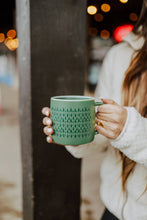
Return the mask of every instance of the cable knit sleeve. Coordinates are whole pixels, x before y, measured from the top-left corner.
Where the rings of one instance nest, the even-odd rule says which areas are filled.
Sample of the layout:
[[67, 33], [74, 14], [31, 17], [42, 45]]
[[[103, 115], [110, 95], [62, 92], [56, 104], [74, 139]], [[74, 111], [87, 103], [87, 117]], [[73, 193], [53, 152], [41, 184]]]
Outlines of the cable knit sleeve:
[[114, 140], [112, 140], [110, 141], [112, 145], [113, 146], [118, 149], [122, 152], [128, 157], [132, 160], [147, 167], [147, 118], [142, 117], [137, 111], [134, 107], [126, 107], [128, 114], [126, 122], [124, 127], [120, 135]]
[[[95, 92], [95, 99], [97, 99], [100, 97], [105, 97], [110, 98], [111, 96], [111, 82], [112, 78], [111, 73], [112, 59], [113, 55], [110, 53], [113, 53], [113, 51], [114, 50], [110, 49], [105, 58], [100, 72], [99, 81], [98, 85]], [[101, 152], [105, 150], [109, 144], [109, 140], [103, 136], [98, 134], [97, 136], [96, 134], [94, 141], [88, 144], [86, 144], [78, 146], [65, 146], [65, 147], [74, 157], [79, 158], [87, 157], [93, 154], [95, 154]]]

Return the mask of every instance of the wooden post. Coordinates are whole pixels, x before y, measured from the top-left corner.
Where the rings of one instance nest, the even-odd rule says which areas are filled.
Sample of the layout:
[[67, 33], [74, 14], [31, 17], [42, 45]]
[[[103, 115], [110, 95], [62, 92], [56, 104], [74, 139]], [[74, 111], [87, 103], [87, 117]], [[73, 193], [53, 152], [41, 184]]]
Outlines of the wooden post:
[[20, 78], [20, 120], [22, 151], [23, 173], [23, 206], [24, 220], [78, 220], [80, 217], [79, 207], [80, 209], [80, 173], [81, 161], [74, 158], [61, 146], [46, 143], [45, 136], [43, 130], [41, 109], [45, 106], [49, 106], [50, 97], [55, 95], [74, 94], [83, 94], [84, 87], [86, 60], [86, 0], [49, 0], [31, 0], [16, 0], [17, 16], [17, 26], [19, 42], [18, 57], [18, 62]]

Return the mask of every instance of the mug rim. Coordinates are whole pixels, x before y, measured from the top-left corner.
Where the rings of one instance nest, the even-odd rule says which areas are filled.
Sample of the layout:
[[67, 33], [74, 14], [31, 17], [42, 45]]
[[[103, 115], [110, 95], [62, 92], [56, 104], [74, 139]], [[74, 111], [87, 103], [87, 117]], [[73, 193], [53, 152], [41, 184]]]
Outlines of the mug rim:
[[[74, 102], [81, 101], [79, 102], [84, 101], [89, 101], [93, 100], [94, 102], [95, 98], [94, 97], [86, 96], [82, 95], [84, 96], [80, 95], [63, 95], [59, 96], [55, 96], [51, 97], [51, 100], [60, 101], [66, 101], [64, 102], [71, 101], [76, 101]], [[69, 97], [74, 98], [83, 98], [83, 100], [79, 99], [80, 100], [76, 99], [74, 100], [72, 99], [66, 99], [68, 100], [64, 99], [58, 99], [61, 98], [71, 98]]]

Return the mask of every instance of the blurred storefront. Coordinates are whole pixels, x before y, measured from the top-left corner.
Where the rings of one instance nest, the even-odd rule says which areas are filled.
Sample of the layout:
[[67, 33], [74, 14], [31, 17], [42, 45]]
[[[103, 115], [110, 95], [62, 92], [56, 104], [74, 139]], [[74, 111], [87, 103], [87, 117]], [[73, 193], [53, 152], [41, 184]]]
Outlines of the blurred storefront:
[[0, 9], [0, 98], [0, 107], [2, 112], [3, 104], [3, 100], [2, 87], [7, 88], [18, 88], [18, 76], [16, 58], [16, 49], [17, 49], [19, 45], [16, 31], [15, 12], [15, 1], [13, 0], [11, 1], [2, 1]]
[[6, 1], [1, 1], [0, 8], [0, 220], [22, 220], [22, 201], [21, 194], [22, 190], [21, 175], [21, 169], [20, 146], [19, 128], [18, 103], [18, 75], [16, 57], [16, 50], [18, 47], [18, 42], [16, 30], [15, 4], [15, 0], [10, 0]]
[[103, 59], [107, 52], [111, 47], [113, 45], [117, 43], [122, 41], [125, 36], [131, 31], [132, 31], [133, 27], [137, 21], [140, 10], [143, 1], [125, 0], [115, 0], [111, 1], [107, 0], [106, 1], [100, 0], [101, 1], [92, 0], [88, 0], [87, 13], [88, 19], [88, 41], [89, 49], [88, 76], [87, 80], [88, 88], [93, 93], [98, 81], [98, 77], [100, 69]]

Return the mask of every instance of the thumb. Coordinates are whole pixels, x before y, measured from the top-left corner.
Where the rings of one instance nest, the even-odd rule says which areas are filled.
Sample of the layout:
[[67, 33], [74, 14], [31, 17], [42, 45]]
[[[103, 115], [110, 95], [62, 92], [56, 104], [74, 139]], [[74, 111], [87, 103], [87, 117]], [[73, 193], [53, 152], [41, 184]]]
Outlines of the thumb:
[[102, 101], [106, 104], [111, 104], [118, 105], [114, 100], [110, 99], [101, 98]]

